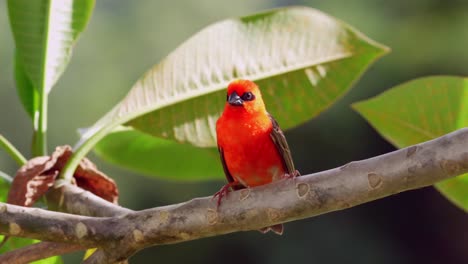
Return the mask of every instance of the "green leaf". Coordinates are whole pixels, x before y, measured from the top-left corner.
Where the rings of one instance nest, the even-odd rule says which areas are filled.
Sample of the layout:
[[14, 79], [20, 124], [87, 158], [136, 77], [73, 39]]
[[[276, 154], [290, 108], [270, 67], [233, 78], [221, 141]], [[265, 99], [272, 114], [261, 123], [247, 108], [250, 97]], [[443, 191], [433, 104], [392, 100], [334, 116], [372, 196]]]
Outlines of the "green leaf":
[[47, 129], [47, 104], [48, 94], [65, 69], [71, 57], [72, 49], [79, 35], [84, 29], [88, 21], [94, 6], [94, 0], [8, 0], [8, 10], [11, 27], [16, 47], [15, 75], [20, 98], [26, 110], [33, 120], [34, 127], [33, 146], [33, 154], [37, 156], [47, 155], [46, 133]]
[[60, 264], [64, 263], [61, 257], [59, 256], [54, 256], [46, 259], [38, 260], [31, 263], [32, 264]]
[[19, 58], [16, 51], [15, 66], [14, 70], [15, 72], [15, 76], [17, 91], [24, 108], [30, 117], [34, 119], [35, 112], [39, 110], [39, 93], [37, 89], [35, 89], [30, 79], [29, 79]]
[[[354, 104], [353, 108], [359, 112], [381, 135], [398, 148], [402, 148], [436, 138], [453, 131], [468, 126], [468, 80], [464, 78], [447, 76], [440, 76], [417, 79], [400, 85], [389, 90], [374, 98]], [[444, 194], [447, 198], [468, 212], [468, 173], [455, 178], [446, 180], [436, 184], [436, 188]]]
[[8, 181], [4, 178], [0, 178], [0, 202], [5, 203], [7, 199], [8, 192], [11, 182]]
[[8, 7], [10, 22], [16, 46], [19, 63], [22, 67], [32, 86], [42, 93], [47, 94], [63, 72], [71, 56], [72, 48], [80, 32], [83, 31], [90, 17], [94, 4], [94, 0], [38, 0], [34, 1], [24, 0], [8, 0]]
[[[180, 144], [173, 141], [160, 138], [153, 137], [137, 130], [129, 129], [114, 131], [116, 132], [110, 134], [101, 141], [96, 149], [96, 153], [105, 160], [114, 164], [140, 172], [147, 175], [155, 175], [161, 178], [169, 180], [193, 180], [220, 179], [222, 169], [219, 156], [217, 149], [211, 148], [197, 148], [192, 145], [186, 144]], [[188, 157], [187, 153], [197, 153], [195, 155]], [[113, 155], [108, 155], [108, 153], [113, 153]], [[190, 172], [189, 177], [187, 172]]]
[[[119, 125], [127, 125], [151, 135], [203, 147], [216, 147], [215, 123], [223, 108], [226, 86], [234, 79], [249, 79], [257, 82], [261, 89], [268, 108], [284, 129], [296, 126], [317, 115], [344, 94], [370, 63], [386, 52], [388, 49], [370, 40], [360, 33], [342, 22], [316, 10], [304, 7], [292, 7], [269, 11], [264, 13], [238, 19], [228, 19], [209, 26], [185, 42], [160, 63], [148, 71], [133, 87], [127, 96], [114, 108], [84, 134], [76, 152], [76, 158], [69, 167], [75, 167], [79, 157], [85, 154], [93, 145]], [[183, 153], [186, 159], [199, 154], [198, 150]], [[160, 157], [150, 157], [164, 163], [172, 157], [166, 156]], [[112, 156], [116, 152], [106, 153], [99, 151], [102, 156]], [[162, 174], [156, 170], [153, 174]], [[70, 170], [66, 175], [71, 176]], [[186, 171], [189, 178], [190, 171]]]

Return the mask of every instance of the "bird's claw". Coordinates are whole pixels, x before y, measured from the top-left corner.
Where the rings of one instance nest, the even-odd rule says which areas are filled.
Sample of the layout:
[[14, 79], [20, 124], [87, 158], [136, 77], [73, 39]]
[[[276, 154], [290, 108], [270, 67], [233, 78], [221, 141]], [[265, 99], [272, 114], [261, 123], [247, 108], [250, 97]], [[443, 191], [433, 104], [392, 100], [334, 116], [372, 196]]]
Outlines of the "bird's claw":
[[217, 196], [217, 207], [218, 209], [221, 203], [222, 198], [228, 194], [231, 190], [230, 190], [232, 185], [233, 184], [229, 183], [225, 185], [220, 189], [220, 190], [213, 195], [212, 199], [215, 199]]
[[301, 175], [299, 171], [297, 170], [294, 171], [294, 172], [290, 174], [286, 173], [285, 173], [284, 177], [287, 179], [289, 179], [297, 177]]

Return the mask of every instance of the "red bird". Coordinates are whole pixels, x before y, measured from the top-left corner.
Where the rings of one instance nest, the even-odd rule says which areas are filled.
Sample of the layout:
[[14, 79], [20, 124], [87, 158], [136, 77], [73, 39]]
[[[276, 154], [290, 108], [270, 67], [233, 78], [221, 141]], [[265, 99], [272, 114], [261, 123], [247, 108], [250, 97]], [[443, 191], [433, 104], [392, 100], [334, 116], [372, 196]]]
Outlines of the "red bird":
[[[275, 119], [266, 110], [260, 90], [254, 82], [247, 80], [236, 80], [229, 84], [227, 91], [227, 100], [223, 113], [216, 123], [217, 143], [225, 175], [229, 183], [214, 195], [218, 197], [218, 207], [223, 196], [227, 195], [230, 189], [236, 190], [248, 187], [253, 187], [266, 184], [287, 177], [293, 177], [300, 174], [295, 170], [289, 147], [284, 135]], [[278, 234], [282, 234], [284, 227], [281, 224], [259, 230], [266, 233], [271, 230]]]

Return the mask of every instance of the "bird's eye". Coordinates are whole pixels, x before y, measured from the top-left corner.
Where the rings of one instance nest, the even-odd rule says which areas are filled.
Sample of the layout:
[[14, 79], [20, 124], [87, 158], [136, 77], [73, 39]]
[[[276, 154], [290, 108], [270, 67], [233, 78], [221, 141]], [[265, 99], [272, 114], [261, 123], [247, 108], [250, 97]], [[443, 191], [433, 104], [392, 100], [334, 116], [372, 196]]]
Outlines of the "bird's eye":
[[229, 101], [229, 94], [227, 94], [226, 97], [226, 101]]
[[251, 101], [255, 99], [255, 97], [253, 93], [251, 92], [246, 92], [240, 97], [245, 101]]

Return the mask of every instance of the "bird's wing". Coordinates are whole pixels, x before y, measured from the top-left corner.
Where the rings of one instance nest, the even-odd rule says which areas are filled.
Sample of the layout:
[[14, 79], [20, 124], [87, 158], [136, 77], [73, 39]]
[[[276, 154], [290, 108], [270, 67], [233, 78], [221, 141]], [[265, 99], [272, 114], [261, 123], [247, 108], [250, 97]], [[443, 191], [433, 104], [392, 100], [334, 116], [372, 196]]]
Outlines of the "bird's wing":
[[273, 127], [271, 134], [270, 132], [270, 137], [271, 137], [281, 157], [288, 174], [290, 175], [294, 175], [296, 174], [296, 170], [294, 166], [291, 154], [290, 149], [287, 142], [283, 132], [282, 131], [274, 117], [269, 114], [268, 114], [272, 123]]
[[[218, 149], [220, 156], [221, 161], [226, 178], [230, 184], [234, 183], [235, 181], [228, 169], [224, 155], [223, 149], [219, 146], [218, 145]], [[241, 189], [244, 187], [240, 185], [240, 184], [236, 182], [236, 184], [231, 185], [231, 188], [235, 190]]]
[[220, 156], [221, 161], [225, 175], [229, 183], [232, 183], [234, 180], [227, 167], [227, 165], [224, 157], [224, 153], [222, 148], [218, 146], [218, 149]]

